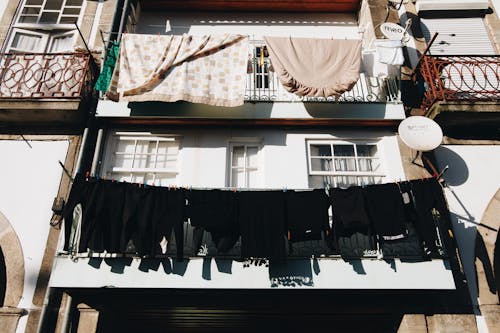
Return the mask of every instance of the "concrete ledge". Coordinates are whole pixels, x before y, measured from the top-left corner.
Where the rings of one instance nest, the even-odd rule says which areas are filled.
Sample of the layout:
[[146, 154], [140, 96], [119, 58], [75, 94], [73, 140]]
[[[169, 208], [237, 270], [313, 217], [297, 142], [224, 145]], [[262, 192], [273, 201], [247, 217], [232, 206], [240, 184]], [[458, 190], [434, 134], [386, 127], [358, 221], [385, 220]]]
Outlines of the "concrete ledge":
[[12, 333], [16, 332], [17, 327], [19, 318], [27, 313], [25, 309], [8, 307], [0, 307], [0, 327], [2, 333]]

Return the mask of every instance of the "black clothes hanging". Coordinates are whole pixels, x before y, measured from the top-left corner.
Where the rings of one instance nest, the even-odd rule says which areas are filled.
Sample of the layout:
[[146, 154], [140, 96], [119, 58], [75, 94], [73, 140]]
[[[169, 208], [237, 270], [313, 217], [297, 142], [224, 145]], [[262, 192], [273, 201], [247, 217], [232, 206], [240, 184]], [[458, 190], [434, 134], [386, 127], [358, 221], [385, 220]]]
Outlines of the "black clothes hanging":
[[164, 254], [161, 250], [161, 246], [158, 246], [163, 238], [170, 240], [173, 231], [175, 236], [176, 250], [176, 255], [179, 260], [184, 256], [184, 222], [186, 219], [186, 190], [182, 189], [175, 189], [171, 190], [164, 188], [158, 188], [167, 197], [166, 204], [166, 208], [162, 214], [160, 209], [157, 209], [158, 217], [154, 219], [159, 221], [156, 225], [157, 228], [155, 233], [156, 237], [154, 244], [157, 254], [161, 253]]
[[414, 200], [414, 204], [416, 215], [415, 227], [419, 235], [423, 242], [425, 251], [430, 254], [439, 254], [437, 245], [439, 242], [436, 228], [437, 226], [432, 212], [435, 208], [439, 213], [440, 218], [445, 220], [447, 225], [451, 224], [447, 205], [441, 186], [435, 178], [429, 178], [422, 180], [412, 180], [410, 183]]
[[81, 174], [77, 174], [74, 179], [72, 187], [63, 211], [64, 225], [64, 233], [65, 241], [63, 249], [66, 251], [70, 251], [70, 240], [71, 230], [73, 223], [73, 215], [75, 207], [79, 204], [83, 206], [86, 202], [88, 198], [88, 194], [90, 187]]
[[195, 249], [199, 249], [204, 231], [210, 232], [211, 237], [217, 248], [218, 252], [226, 252], [233, 248], [239, 237], [239, 226], [237, 222], [237, 207], [236, 194], [231, 191], [211, 190], [192, 190], [187, 193], [189, 204], [189, 213], [191, 225], [195, 227], [194, 236], [194, 245]]
[[371, 235], [371, 225], [369, 217], [367, 213], [367, 208], [364, 194], [362, 188], [359, 186], [353, 186], [346, 189], [338, 188], [330, 188], [330, 198], [332, 206], [334, 232], [337, 237], [344, 236], [350, 236], [357, 232], [367, 235]]
[[286, 230], [285, 215], [285, 197], [283, 191], [244, 191], [237, 193], [238, 205], [238, 218], [241, 235], [241, 256], [244, 258], [267, 258], [271, 260], [284, 260], [286, 256], [285, 234]]
[[369, 215], [373, 225], [375, 232], [380, 239], [385, 240], [394, 240], [403, 238], [407, 236], [406, 219], [403, 204], [403, 199], [398, 187], [395, 183], [368, 185], [363, 189], [365, 194], [366, 201]]
[[322, 240], [322, 232], [326, 232], [330, 229], [328, 217], [328, 208], [330, 204], [328, 197], [323, 189], [316, 189], [312, 191], [289, 191], [285, 192], [286, 213], [287, 227], [290, 234], [289, 240], [293, 242], [312, 240]]
[[96, 217], [97, 206], [101, 197], [103, 184], [102, 181], [90, 179], [86, 183], [85, 187], [87, 192], [86, 199], [82, 204], [82, 215], [80, 231], [80, 239], [78, 252], [86, 252], [89, 248], [98, 247], [102, 244], [102, 239], [100, 235], [95, 232], [98, 221]]
[[123, 214], [122, 229], [120, 235], [120, 249], [121, 253], [144, 253], [144, 245], [141, 231], [147, 229], [147, 225], [151, 219], [151, 215], [153, 212], [151, 191], [138, 186], [129, 185], [127, 188], [125, 193]]
[[105, 250], [110, 253], [118, 253], [120, 250], [120, 235], [122, 228], [124, 201], [125, 193], [127, 188], [127, 184], [121, 183], [115, 183], [111, 181], [99, 180], [101, 184], [99, 188], [98, 199], [96, 205], [96, 220], [95, 227], [92, 233], [91, 241], [87, 246], [92, 250], [98, 252]]

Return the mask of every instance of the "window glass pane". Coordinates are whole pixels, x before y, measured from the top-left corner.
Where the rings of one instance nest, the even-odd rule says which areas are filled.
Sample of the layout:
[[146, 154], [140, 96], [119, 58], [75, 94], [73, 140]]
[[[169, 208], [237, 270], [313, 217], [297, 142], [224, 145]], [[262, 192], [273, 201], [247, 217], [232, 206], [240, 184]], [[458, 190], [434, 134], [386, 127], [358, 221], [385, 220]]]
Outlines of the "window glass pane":
[[333, 147], [335, 156], [354, 156], [354, 146], [352, 145], [334, 145]]
[[133, 154], [135, 149], [135, 140], [120, 140], [118, 141], [117, 152], [121, 152]]
[[358, 156], [365, 157], [375, 157], [377, 153], [377, 146], [375, 145], [357, 145], [357, 152]]
[[232, 169], [232, 173], [231, 186], [236, 187], [245, 187], [245, 174], [243, 170], [244, 169]]
[[73, 16], [62, 16], [59, 22], [61, 24], [69, 24], [77, 22], [78, 18], [79, 17]]
[[53, 37], [52, 43], [50, 47], [49, 52], [59, 52], [68, 51], [73, 49], [73, 35], [64, 35], [66, 36], [62, 36], [54, 38]]
[[19, 18], [19, 23], [36, 23], [38, 18], [37, 16], [25, 16], [21, 15]]
[[44, 8], [44, 9], [49, 10], [56, 10], [61, 9], [63, 1], [64, 0], [46, 0], [46, 2]]
[[245, 166], [244, 155], [244, 146], [233, 146], [232, 157], [232, 166], [238, 166], [243, 167]]
[[356, 166], [355, 159], [351, 158], [335, 158], [334, 161], [335, 167], [335, 171], [357, 171]]
[[362, 159], [358, 159], [358, 162], [360, 171], [375, 172], [381, 172], [380, 167], [380, 163], [378, 159], [374, 159], [360, 158]]
[[309, 176], [309, 187], [314, 188], [324, 188], [328, 185], [333, 186], [334, 182], [333, 177], [331, 176], [322, 176], [317, 175], [313, 176]]
[[257, 155], [258, 153], [258, 148], [256, 147], [247, 147], [247, 152], [248, 166], [251, 167], [257, 167], [258, 163]]
[[40, 11], [40, 8], [38, 7], [24, 7], [22, 11], [22, 15], [26, 14], [31, 15], [38, 15]]
[[125, 155], [121, 154], [117, 154], [116, 156], [115, 154], [114, 167], [125, 168], [131, 168], [133, 163], [133, 155], [129, 155], [127, 154]]
[[311, 152], [311, 156], [332, 156], [331, 150], [331, 146], [329, 145], [311, 145], [310, 148]]
[[39, 5], [39, 6], [43, 4], [43, 0], [26, 0], [25, 6], [26, 5]]
[[373, 171], [372, 164], [372, 160], [370, 159], [358, 159], [358, 163], [360, 171]]
[[64, 15], [68, 15], [79, 16], [80, 10], [82, 9], [78, 8], [65, 8], [62, 14]]
[[39, 22], [42, 23], [52, 23], [56, 24], [58, 20], [59, 13], [55, 12], [44, 12], [42, 14]]
[[83, 0], [66, 0], [66, 6], [81, 6]]
[[39, 52], [42, 47], [42, 36], [35, 35], [31, 35], [23, 33], [17, 32], [14, 37], [13, 40], [11, 47], [19, 50], [26, 51], [32, 51], [37, 52], [38, 50]]
[[357, 178], [356, 176], [336, 176], [335, 179], [337, 188], [338, 187], [342, 187], [344, 188], [349, 187], [354, 185], [358, 185]]
[[328, 158], [312, 158], [311, 161], [311, 167], [312, 171], [332, 171], [333, 169], [332, 163], [332, 159]]

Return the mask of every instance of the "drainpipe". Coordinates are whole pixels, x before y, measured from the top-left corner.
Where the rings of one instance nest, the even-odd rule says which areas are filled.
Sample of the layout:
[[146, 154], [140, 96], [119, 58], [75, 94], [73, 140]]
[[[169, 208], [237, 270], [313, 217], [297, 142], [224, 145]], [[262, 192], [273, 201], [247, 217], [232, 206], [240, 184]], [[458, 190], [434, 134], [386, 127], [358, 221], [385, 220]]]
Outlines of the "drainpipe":
[[89, 129], [87, 126], [84, 130], [82, 137], [82, 139], [78, 155], [75, 167], [74, 169], [73, 178], [77, 175], [76, 174], [80, 172], [81, 165], [85, 148], [86, 148], [86, 144], [88, 135]]
[[95, 149], [94, 152], [91, 169], [91, 176], [95, 176], [96, 174], [101, 150], [103, 135], [104, 131], [101, 127], [98, 131]]
[[126, 17], [126, 15], [130, 1], [131, 0], [125, 0], [122, 8], [122, 12], [121, 17], [119, 29], [117, 39], [119, 42], [121, 39], [122, 33], [124, 28]]

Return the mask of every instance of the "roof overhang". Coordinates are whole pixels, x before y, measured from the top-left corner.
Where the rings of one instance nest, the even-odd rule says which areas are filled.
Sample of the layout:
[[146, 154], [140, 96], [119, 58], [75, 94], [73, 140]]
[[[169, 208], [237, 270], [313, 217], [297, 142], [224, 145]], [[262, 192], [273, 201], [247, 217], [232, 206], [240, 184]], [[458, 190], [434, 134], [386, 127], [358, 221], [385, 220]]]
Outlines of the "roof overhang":
[[253, 11], [276, 12], [358, 12], [361, 0], [332, 0], [328, 1], [322, 0], [232, 0], [185, 0], [181, 1], [175, 0], [146, 0], [141, 2], [142, 8], [146, 10], [171, 10], [224, 11]]

